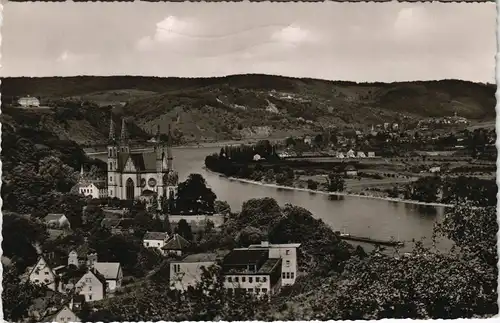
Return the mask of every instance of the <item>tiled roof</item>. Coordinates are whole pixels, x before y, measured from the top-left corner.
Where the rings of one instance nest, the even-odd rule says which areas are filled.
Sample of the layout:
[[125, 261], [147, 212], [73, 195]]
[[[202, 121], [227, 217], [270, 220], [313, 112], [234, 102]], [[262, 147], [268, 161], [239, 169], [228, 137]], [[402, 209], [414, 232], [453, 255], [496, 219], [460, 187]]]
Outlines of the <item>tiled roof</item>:
[[207, 262], [216, 261], [219, 255], [215, 253], [199, 253], [197, 254], [192, 254], [187, 256], [180, 261], [182, 262]]
[[120, 267], [120, 263], [114, 262], [96, 262], [98, 263], [94, 263], [94, 268], [106, 279], [114, 279], [118, 278], [118, 275]]
[[257, 273], [260, 274], [267, 274], [271, 273], [276, 266], [281, 265], [282, 260], [280, 259], [282, 258], [270, 258], [260, 267]]
[[181, 236], [177, 234], [174, 234], [174, 235], [165, 245], [162, 249], [169, 250], [182, 250], [188, 247], [190, 244], [186, 239]]
[[119, 152], [118, 155], [118, 171], [123, 171], [124, 168], [129, 158], [131, 159], [135, 166], [137, 170], [142, 171], [152, 171], [156, 172], [156, 152], [131, 153]]
[[268, 251], [260, 249], [237, 249], [232, 251], [224, 257], [224, 261], [223, 261], [225, 265], [236, 265], [253, 264], [262, 263], [268, 256]]
[[143, 240], [166, 240], [168, 237], [168, 233], [162, 232], [146, 232], [144, 236]]

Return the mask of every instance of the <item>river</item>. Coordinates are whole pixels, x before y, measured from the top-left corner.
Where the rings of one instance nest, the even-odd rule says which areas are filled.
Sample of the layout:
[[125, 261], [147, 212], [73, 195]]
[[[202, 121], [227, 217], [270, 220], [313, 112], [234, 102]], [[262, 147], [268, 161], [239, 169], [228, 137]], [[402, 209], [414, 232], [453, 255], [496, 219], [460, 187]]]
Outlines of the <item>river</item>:
[[[335, 230], [343, 231], [355, 235], [387, 240], [393, 237], [398, 240], [405, 241], [405, 245], [402, 249], [403, 252], [410, 251], [413, 246], [412, 240], [424, 239], [424, 244], [429, 246], [434, 224], [438, 220], [443, 216], [445, 208], [382, 200], [348, 196], [340, 196], [331, 198], [327, 195], [262, 186], [228, 179], [203, 169], [205, 156], [221, 150], [217, 147], [203, 148], [174, 148], [174, 168], [179, 172], [180, 180], [184, 180], [190, 173], [198, 173], [202, 175], [220, 200], [226, 200], [234, 211], [240, 210], [243, 202], [252, 198], [258, 198], [269, 197], [273, 198], [281, 205], [288, 203], [306, 208], [317, 218], [321, 219]], [[451, 245], [450, 241], [443, 239], [438, 244], [439, 249], [448, 249]], [[92, 158], [106, 159], [106, 153], [91, 154]], [[367, 244], [358, 243], [364, 247], [371, 249]]]

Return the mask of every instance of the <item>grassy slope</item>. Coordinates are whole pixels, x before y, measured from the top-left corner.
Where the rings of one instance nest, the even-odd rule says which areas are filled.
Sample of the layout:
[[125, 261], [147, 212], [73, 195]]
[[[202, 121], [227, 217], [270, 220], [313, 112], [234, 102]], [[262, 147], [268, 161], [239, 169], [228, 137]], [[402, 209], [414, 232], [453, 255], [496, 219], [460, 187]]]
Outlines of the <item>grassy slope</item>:
[[[134, 122], [148, 132], [160, 125], [162, 132], [166, 131], [168, 124], [173, 121], [175, 127], [183, 132], [187, 140], [220, 140], [238, 138], [279, 137], [291, 132], [300, 133], [315, 130], [313, 125], [297, 118], [301, 117], [322, 125], [358, 125], [363, 126], [385, 122], [409, 122], [428, 117], [450, 116], [456, 111], [459, 115], [478, 120], [491, 120], [495, 115], [495, 86], [454, 80], [394, 83], [389, 84], [377, 83], [364, 84], [262, 75], [237, 75], [219, 78], [166, 78], [121, 76], [117, 77], [22, 78], [5, 78], [2, 83], [2, 96], [8, 101], [9, 96], [29, 95], [45, 98], [71, 97], [92, 101], [102, 106], [121, 103], [126, 106], [115, 108], [116, 113], [133, 117]], [[78, 141], [95, 140], [95, 135], [84, 135], [96, 127], [100, 136], [107, 134], [104, 126], [97, 126], [85, 120], [68, 121], [69, 127], [77, 133]]]

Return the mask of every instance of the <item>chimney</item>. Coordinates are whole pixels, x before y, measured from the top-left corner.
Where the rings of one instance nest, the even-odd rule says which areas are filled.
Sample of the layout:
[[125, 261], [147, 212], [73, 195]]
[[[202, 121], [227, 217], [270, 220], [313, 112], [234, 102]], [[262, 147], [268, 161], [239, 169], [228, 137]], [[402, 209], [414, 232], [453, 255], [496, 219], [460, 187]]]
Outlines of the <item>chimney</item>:
[[269, 247], [269, 242], [267, 241], [261, 241], [261, 246], [264, 247]]

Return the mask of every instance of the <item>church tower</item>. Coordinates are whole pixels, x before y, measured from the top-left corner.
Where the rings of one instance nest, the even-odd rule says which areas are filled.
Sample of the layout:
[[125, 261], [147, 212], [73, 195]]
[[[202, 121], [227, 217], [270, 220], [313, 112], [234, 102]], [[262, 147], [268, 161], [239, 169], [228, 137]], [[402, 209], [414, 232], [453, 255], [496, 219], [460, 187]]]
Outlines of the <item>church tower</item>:
[[172, 136], [171, 127], [169, 123], [168, 134], [168, 138], [166, 150], [167, 156], [167, 168], [169, 171], [173, 171], [173, 162], [172, 143]]
[[121, 198], [118, 194], [118, 186], [117, 188], [118, 180], [117, 172], [118, 164], [118, 147], [115, 134], [115, 127], [113, 119], [111, 114], [110, 123], [110, 127], [108, 141], [107, 150], [108, 154], [107, 161], [107, 169], [108, 177], [107, 175], [108, 191], [108, 196], [111, 198], [116, 197]]
[[122, 123], [120, 141], [120, 152], [128, 153], [130, 152], [129, 141], [128, 130], [127, 132], [126, 122], [124, 118], [122, 118]]

